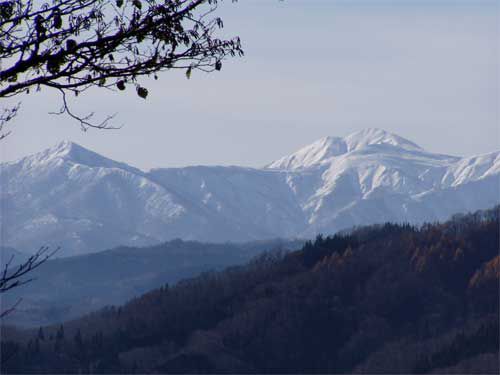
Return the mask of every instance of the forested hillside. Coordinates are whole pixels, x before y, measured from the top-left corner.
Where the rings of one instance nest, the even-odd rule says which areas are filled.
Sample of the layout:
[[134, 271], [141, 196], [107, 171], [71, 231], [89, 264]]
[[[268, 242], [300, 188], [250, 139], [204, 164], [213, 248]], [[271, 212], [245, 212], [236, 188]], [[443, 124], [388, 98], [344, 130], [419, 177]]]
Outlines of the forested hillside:
[[219, 373], [498, 373], [499, 325], [499, 206], [491, 210], [456, 217], [444, 224], [429, 224], [418, 228], [407, 225], [388, 224], [363, 228], [329, 237], [319, 237], [296, 252], [264, 255], [245, 266], [231, 268], [224, 271], [205, 274], [170, 287], [166, 285], [120, 307], [110, 307], [79, 320], [29, 331], [4, 330], [2, 340], [3, 371], [16, 373], [39, 372], [181, 373], [188, 372]]
[[[17, 305], [15, 314], [9, 314], [4, 318], [3, 323], [29, 327], [52, 324], [76, 318], [105, 306], [123, 304], [129, 300], [166, 283], [174, 284], [179, 280], [196, 276], [203, 272], [223, 269], [229, 266], [245, 264], [251, 259], [264, 251], [285, 250], [295, 250], [301, 247], [305, 241], [276, 239], [243, 243], [223, 243], [219, 244], [177, 240], [169, 241], [158, 245], [146, 247], [120, 247], [92, 254], [50, 260], [30, 274], [34, 281], [22, 286], [2, 295], [2, 306], [13, 306], [20, 298], [23, 302]], [[23, 259], [23, 256], [15, 255], [14, 260]]]

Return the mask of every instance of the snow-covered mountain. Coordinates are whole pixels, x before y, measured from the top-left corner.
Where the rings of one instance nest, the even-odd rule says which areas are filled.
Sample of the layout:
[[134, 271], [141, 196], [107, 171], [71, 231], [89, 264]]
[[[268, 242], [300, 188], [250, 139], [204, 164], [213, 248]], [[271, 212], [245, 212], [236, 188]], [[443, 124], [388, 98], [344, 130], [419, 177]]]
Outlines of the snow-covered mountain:
[[119, 245], [145, 245], [176, 238], [210, 241], [238, 241], [279, 237], [311, 237], [318, 233], [330, 233], [354, 226], [390, 221], [418, 223], [445, 219], [455, 213], [487, 208], [499, 203], [500, 152], [465, 158], [430, 153], [408, 140], [379, 129], [367, 129], [344, 137], [326, 137], [260, 169], [237, 167], [193, 167], [157, 169], [147, 172], [108, 159], [71, 142], [64, 142], [43, 152], [1, 165], [1, 207], [2, 245], [25, 251], [34, 251], [41, 245], [62, 245], [64, 255], [92, 252]]

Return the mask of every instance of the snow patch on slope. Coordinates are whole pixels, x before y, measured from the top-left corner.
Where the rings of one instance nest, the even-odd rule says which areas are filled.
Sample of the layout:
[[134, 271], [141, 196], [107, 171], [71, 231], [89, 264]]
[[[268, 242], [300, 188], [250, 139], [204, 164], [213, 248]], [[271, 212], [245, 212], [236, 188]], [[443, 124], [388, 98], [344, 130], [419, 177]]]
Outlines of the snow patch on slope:
[[342, 138], [336, 137], [325, 137], [301, 149], [295, 153], [289, 156], [286, 156], [268, 165], [267, 168], [274, 169], [294, 169], [307, 168], [318, 164], [333, 157], [344, 154], [348, 151], [348, 146]]

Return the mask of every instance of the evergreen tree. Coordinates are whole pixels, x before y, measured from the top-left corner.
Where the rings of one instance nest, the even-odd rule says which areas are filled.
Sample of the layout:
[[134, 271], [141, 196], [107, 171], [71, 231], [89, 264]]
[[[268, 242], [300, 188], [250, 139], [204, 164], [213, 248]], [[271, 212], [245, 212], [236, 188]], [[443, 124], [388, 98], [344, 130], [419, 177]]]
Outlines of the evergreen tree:
[[76, 345], [78, 349], [81, 349], [83, 346], [83, 341], [80, 328], [78, 329], [74, 337], [74, 340]]
[[64, 338], [64, 330], [63, 325], [60, 325], [60, 326], [56, 334], [56, 340], [63, 340]]
[[54, 351], [58, 352], [61, 348], [62, 346], [62, 342], [64, 339], [64, 330], [63, 325], [60, 325], [60, 326], [57, 331], [56, 336], [56, 338], [54, 346]]
[[40, 326], [37, 337], [38, 339], [43, 341], [44, 339], [45, 341], [45, 336], [43, 330], [42, 326], [41, 328]]

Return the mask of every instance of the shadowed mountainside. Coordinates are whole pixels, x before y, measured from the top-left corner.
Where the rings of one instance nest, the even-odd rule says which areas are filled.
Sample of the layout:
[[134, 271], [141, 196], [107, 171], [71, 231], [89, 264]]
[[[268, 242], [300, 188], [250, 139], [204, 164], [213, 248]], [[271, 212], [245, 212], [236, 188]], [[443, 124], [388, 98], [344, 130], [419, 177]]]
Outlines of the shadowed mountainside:
[[264, 254], [246, 265], [211, 273], [152, 291], [118, 308], [109, 308], [63, 325], [28, 331], [4, 330], [2, 353], [10, 358], [2, 370], [16, 373], [35, 372], [58, 373], [88, 372], [105, 373], [382, 373], [498, 373], [499, 327], [499, 207], [492, 210], [457, 216], [443, 224], [428, 224], [418, 228], [407, 225], [388, 224], [361, 228], [349, 233], [317, 238], [314, 242], [307, 242], [301, 250], [289, 253]]
[[159, 245], [143, 248], [123, 247], [92, 254], [50, 260], [29, 274], [35, 281], [14, 289], [2, 296], [2, 306], [11, 306], [21, 297], [23, 302], [17, 306], [15, 314], [10, 314], [4, 319], [5, 323], [27, 326], [39, 326], [71, 319], [111, 304], [121, 304], [134, 297], [167, 283], [172, 284], [182, 279], [195, 276], [203, 272], [217, 270], [233, 265], [243, 264], [264, 251], [295, 250], [302, 246], [303, 241], [274, 240], [239, 243], [213, 244], [190, 241], [174, 240]]

